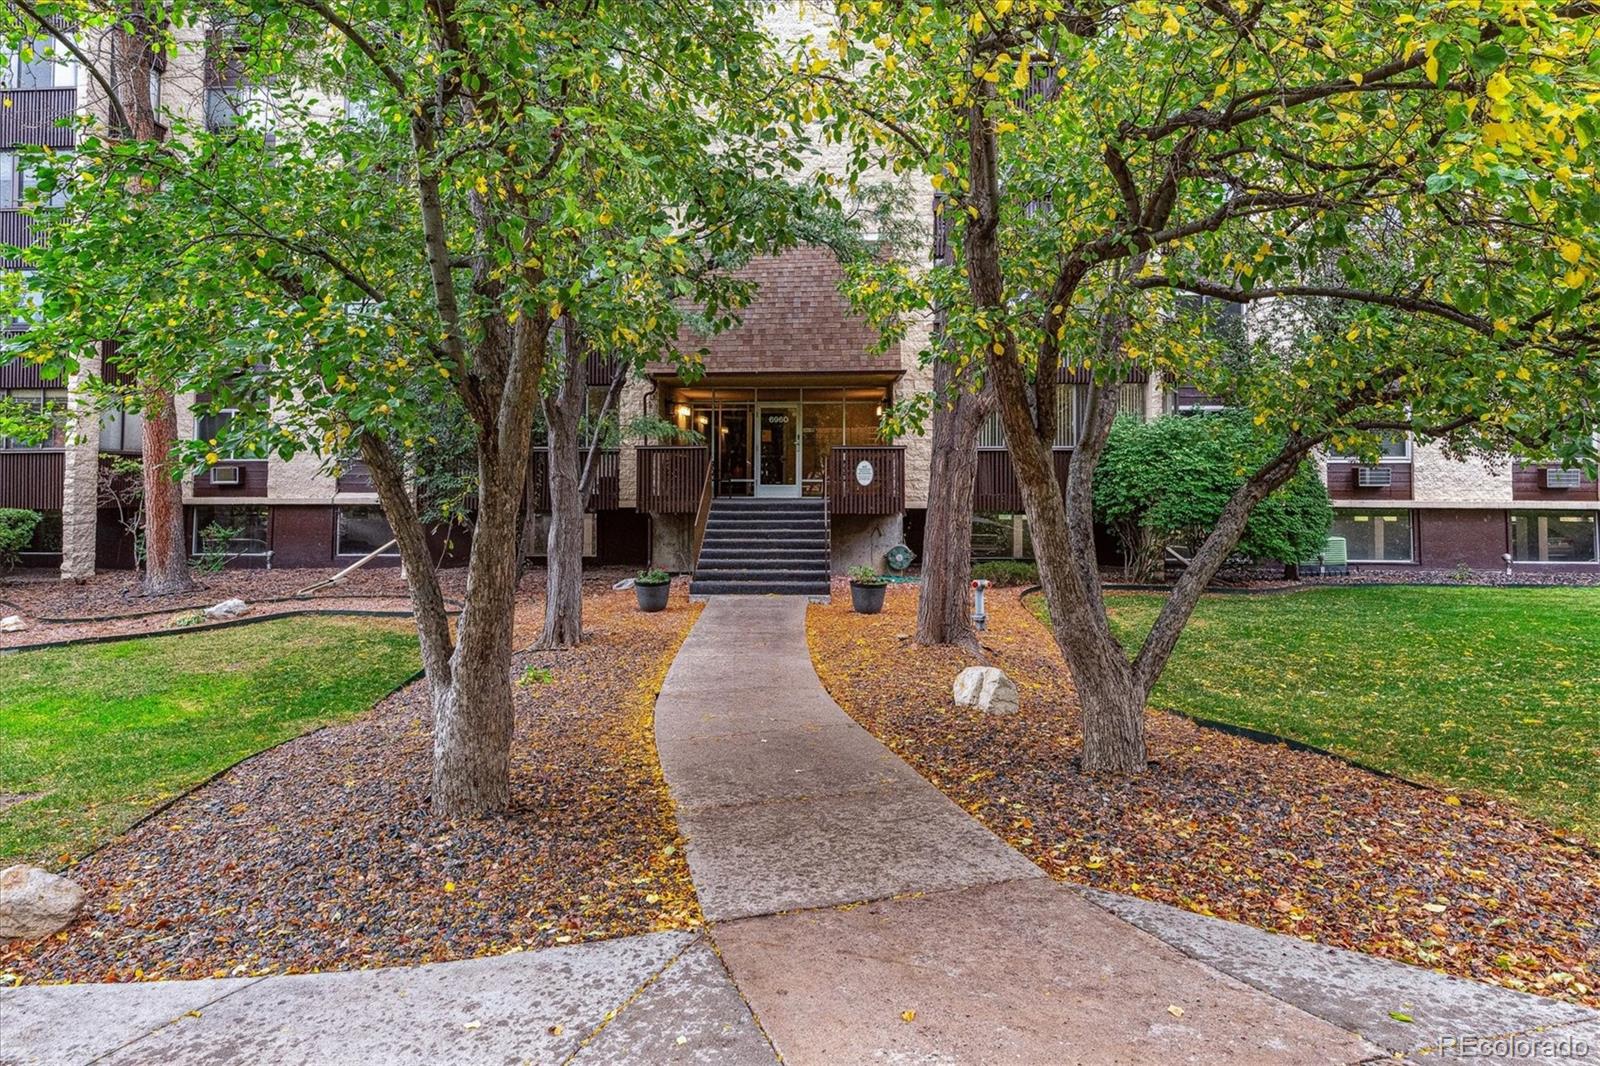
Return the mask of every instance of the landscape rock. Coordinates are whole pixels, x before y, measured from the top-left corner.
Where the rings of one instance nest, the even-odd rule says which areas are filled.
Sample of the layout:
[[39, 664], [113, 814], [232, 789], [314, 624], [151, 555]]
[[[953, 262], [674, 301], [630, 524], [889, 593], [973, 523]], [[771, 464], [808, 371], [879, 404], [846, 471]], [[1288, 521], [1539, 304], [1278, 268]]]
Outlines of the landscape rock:
[[27, 629], [27, 624], [19, 615], [11, 615], [0, 619], [0, 632], [8, 633], [21, 631]]
[[0, 938], [38, 939], [56, 932], [77, 918], [83, 909], [85, 898], [84, 890], [71, 880], [30, 865], [17, 864], [0, 871]]
[[975, 666], [964, 669], [957, 677], [953, 687], [953, 699], [958, 706], [974, 706], [990, 714], [1005, 715], [1015, 713], [1020, 707], [1020, 696], [1016, 685], [1000, 668]]
[[239, 616], [248, 612], [249, 607], [243, 600], [236, 598], [230, 598], [204, 610], [205, 616], [210, 619], [225, 619]]

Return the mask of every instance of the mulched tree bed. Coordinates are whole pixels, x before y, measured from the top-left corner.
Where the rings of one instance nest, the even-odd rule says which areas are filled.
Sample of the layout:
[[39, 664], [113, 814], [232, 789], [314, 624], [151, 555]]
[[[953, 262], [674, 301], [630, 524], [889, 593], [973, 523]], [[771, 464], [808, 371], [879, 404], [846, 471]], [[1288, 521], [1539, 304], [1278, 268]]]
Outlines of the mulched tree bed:
[[[436, 822], [426, 811], [430, 740], [428, 699], [422, 682], [399, 691], [356, 722], [315, 732], [250, 759], [65, 872], [90, 893], [90, 914], [52, 939], [0, 948], [0, 972], [22, 981], [126, 981], [344, 969], [458, 959], [662, 929], [693, 929], [701, 920], [653, 740], [653, 703], [661, 678], [698, 612], [677, 589], [668, 612], [637, 613], [632, 592], [615, 593], [596, 581], [585, 588], [585, 645], [572, 651], [518, 654], [517, 673], [537, 669], [517, 690], [512, 813], [502, 818], [471, 822]], [[524, 601], [516, 634], [519, 648], [537, 636], [540, 605]]]
[[914, 644], [916, 589], [893, 588], [882, 615], [853, 616], [847, 596], [811, 609], [808, 625], [812, 656], [825, 686], [845, 710], [961, 805], [1056, 878], [1171, 904], [1274, 931], [1593, 1006], [1600, 1006], [1600, 853], [1486, 798], [1424, 789], [1332, 758], [1205, 728], [1179, 716], [1153, 711], [1147, 714], [1152, 771], [1128, 780], [1079, 772], [1080, 717], [1066, 668], [1047, 630], [1026, 610], [1016, 592], [991, 592], [985, 663], [1003, 668], [1021, 688], [1022, 712], [1002, 719], [953, 705], [949, 692], [956, 673], [979, 660], [953, 648], [923, 648]]

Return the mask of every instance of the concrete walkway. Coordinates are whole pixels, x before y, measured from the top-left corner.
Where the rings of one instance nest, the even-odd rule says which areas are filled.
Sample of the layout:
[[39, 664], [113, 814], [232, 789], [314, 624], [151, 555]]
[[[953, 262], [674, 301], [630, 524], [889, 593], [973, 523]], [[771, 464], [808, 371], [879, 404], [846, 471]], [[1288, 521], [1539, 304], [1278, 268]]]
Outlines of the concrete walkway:
[[662, 933], [423, 967], [247, 979], [0, 989], [0, 1064], [214, 1064], [641, 1063], [806, 1063], [1274, 1064], [1436, 1061], [1448, 1040], [1519, 1035], [1545, 1043], [1471, 1058], [1474, 1063], [1600, 1063], [1600, 1013], [1271, 934], [1149, 902], [1060, 886], [986, 830], [847, 717], [820, 688], [806, 648], [802, 599], [714, 597], [676, 659], [657, 704], [657, 739], [709, 927], [707, 934]]
[[401, 968], [275, 977], [105, 985], [31, 986], [0, 991], [0, 1064], [83, 1064], [303, 1064], [307, 1066], [464, 1063], [572, 1063], [582, 1066], [631, 1063], [774, 1062], [770, 1046], [705, 937], [687, 933], [660, 933], [465, 961]]
[[[840, 710], [820, 686], [806, 650], [804, 601], [797, 598], [718, 597], [711, 600], [674, 663], [656, 706], [657, 742], [713, 941], [758, 1021], [786, 1063], [918, 1062], [1352, 1064], [1422, 1053], [1452, 1038], [1546, 1031], [1594, 1051], [1565, 1060], [1600, 1062], [1600, 1013], [1286, 938], [1155, 904], [1058, 885], [945, 797]], [[1547, 1056], [1475, 1058], [1478, 1062], [1563, 1061]]]

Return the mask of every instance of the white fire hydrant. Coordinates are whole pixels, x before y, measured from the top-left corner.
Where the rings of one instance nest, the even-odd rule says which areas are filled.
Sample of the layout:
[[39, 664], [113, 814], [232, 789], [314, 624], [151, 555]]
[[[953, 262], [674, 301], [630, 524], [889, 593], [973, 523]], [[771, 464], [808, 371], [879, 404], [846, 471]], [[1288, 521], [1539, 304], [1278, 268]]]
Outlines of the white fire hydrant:
[[984, 602], [984, 595], [990, 584], [989, 580], [972, 580], [972, 587], [974, 591], [974, 605], [973, 622], [976, 630], [981, 631], [986, 630], [986, 614]]

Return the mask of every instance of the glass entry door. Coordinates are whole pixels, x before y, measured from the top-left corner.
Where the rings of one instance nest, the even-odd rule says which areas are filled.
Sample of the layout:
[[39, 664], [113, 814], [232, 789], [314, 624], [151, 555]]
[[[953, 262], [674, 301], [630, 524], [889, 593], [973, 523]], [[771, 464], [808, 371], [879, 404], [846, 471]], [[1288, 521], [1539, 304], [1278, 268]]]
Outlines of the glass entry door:
[[800, 496], [800, 430], [799, 407], [795, 404], [760, 404], [757, 411], [757, 474], [756, 494], [767, 496]]

